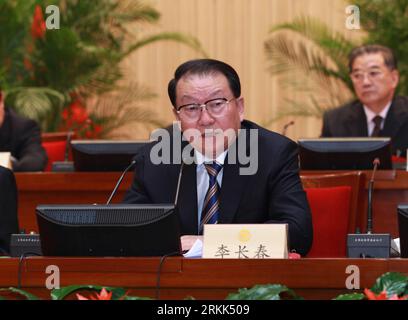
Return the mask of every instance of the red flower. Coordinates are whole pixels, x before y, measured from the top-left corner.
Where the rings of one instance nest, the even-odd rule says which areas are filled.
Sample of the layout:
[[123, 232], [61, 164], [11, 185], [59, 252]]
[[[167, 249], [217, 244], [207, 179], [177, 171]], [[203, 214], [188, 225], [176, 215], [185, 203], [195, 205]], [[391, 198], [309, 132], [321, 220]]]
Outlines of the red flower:
[[76, 122], [80, 124], [81, 124], [87, 121], [89, 117], [88, 118], [88, 114], [84, 106], [78, 101], [74, 101], [69, 107], [72, 119]]
[[395, 294], [391, 296], [388, 299], [387, 294], [387, 293], [384, 289], [380, 294], [376, 295], [375, 293], [368, 289], [365, 289], [364, 292], [368, 299], [369, 300], [406, 300], [408, 299], [408, 295], [401, 297], [397, 297], [399, 296]]
[[108, 292], [105, 288], [102, 288], [101, 292], [98, 294], [97, 292], [93, 297], [92, 295], [88, 298], [85, 297], [79, 294], [76, 294], [78, 300], [112, 300], [112, 292]]
[[387, 300], [387, 294], [385, 290], [384, 290], [379, 294], [377, 295], [369, 289], [366, 288], [364, 291], [365, 295], [367, 296], [368, 300]]
[[31, 34], [34, 39], [44, 38], [46, 30], [46, 26], [41, 7], [37, 4], [34, 11], [33, 19], [31, 27]]

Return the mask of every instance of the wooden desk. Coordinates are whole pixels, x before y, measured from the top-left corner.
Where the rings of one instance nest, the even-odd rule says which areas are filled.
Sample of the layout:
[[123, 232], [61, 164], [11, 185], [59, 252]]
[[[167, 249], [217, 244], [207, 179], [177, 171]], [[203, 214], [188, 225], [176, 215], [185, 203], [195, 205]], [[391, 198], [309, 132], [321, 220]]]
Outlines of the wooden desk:
[[[121, 173], [57, 173], [47, 172], [45, 173], [16, 173], [17, 184], [19, 191], [19, 219], [20, 227], [30, 231], [38, 231], [35, 216], [35, 207], [39, 204], [78, 204], [105, 203], [113, 189]], [[408, 203], [408, 172], [402, 171], [388, 170], [390, 171], [377, 171], [375, 189], [373, 198], [374, 202], [373, 206], [374, 232], [390, 232], [394, 238], [398, 236], [398, 229], [396, 208], [399, 203]], [[122, 183], [112, 203], [120, 202], [131, 183], [133, 173], [128, 173]], [[331, 173], [326, 171], [304, 171], [300, 174], [316, 174]], [[366, 171], [366, 176], [370, 177], [372, 171]]]
[[[294, 290], [298, 295], [311, 299], [330, 299], [342, 293], [351, 293], [345, 287], [346, 279], [350, 274], [346, 272], [346, 268], [351, 265], [358, 266], [360, 274], [360, 289], [369, 288], [375, 283], [376, 278], [386, 272], [391, 271], [408, 274], [408, 259], [309, 259], [289, 260], [197, 259], [186, 259], [179, 257], [172, 257], [166, 259], [162, 267], [160, 286], [160, 299], [182, 299], [189, 295], [199, 299], [224, 299], [229, 293], [234, 292], [239, 288], [248, 287], [258, 284], [283, 284]], [[21, 277], [22, 288], [45, 298], [50, 296], [45, 287], [46, 279], [49, 274], [45, 273], [46, 267], [50, 265], [58, 266], [60, 273], [60, 285], [65, 286], [75, 284], [93, 284], [98, 285], [130, 288], [132, 295], [155, 297], [159, 258], [59, 258], [34, 257], [26, 259], [23, 263]], [[18, 259], [0, 259], [0, 287], [17, 286], [18, 268]]]
[[[37, 173], [15, 173], [18, 191], [18, 215], [20, 228], [29, 231], [38, 231], [35, 214], [35, 209], [38, 204], [90, 204], [97, 203], [102, 204], [106, 203], [118, 180], [121, 174], [120, 172], [106, 172], [102, 173], [80, 172], [66, 173], [41, 172]], [[112, 200], [112, 203], [118, 203], [122, 200], [126, 190], [130, 187], [133, 173], [128, 173], [123, 180], [115, 196]]]

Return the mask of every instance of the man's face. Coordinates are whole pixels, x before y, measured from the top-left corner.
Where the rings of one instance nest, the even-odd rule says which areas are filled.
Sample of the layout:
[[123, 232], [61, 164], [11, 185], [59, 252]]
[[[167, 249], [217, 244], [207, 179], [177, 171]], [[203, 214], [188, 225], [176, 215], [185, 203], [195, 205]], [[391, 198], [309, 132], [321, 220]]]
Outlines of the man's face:
[[189, 104], [202, 104], [214, 99], [225, 99], [229, 101], [222, 110], [220, 114], [213, 116], [204, 108], [201, 109], [201, 113], [197, 119], [191, 119], [187, 117], [182, 112], [178, 113], [174, 111], [175, 116], [181, 124], [181, 129], [185, 138], [191, 143], [193, 147], [203, 154], [210, 158], [214, 158], [227, 149], [230, 143], [234, 141], [244, 116], [244, 105], [243, 98], [233, 99], [234, 96], [229, 86], [227, 78], [222, 73], [213, 73], [205, 75], [189, 74], [184, 76], [178, 81], [176, 89], [176, 102], [177, 108]]
[[375, 53], [371, 54], [367, 54], [357, 57], [354, 62], [352, 68], [351, 77], [356, 94], [360, 101], [375, 112], [381, 112], [388, 102], [392, 100], [395, 90], [398, 84], [399, 75], [397, 70], [391, 70], [385, 65], [383, 57], [381, 53]]

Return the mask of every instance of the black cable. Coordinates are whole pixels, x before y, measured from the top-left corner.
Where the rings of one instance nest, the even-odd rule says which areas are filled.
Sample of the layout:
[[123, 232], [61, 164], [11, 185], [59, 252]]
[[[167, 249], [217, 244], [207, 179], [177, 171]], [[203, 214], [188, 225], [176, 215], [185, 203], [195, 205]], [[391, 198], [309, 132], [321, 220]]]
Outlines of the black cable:
[[166, 258], [172, 256], [179, 256], [180, 254], [180, 252], [174, 252], [172, 253], [171, 253], [161, 256], [157, 273], [156, 293], [155, 296], [155, 297], [158, 301], [159, 300], [160, 294], [160, 279], [162, 268], [163, 265]]
[[20, 289], [21, 289], [21, 285], [22, 269], [23, 262], [28, 255], [33, 256], [31, 255], [37, 256], [41, 256], [40, 254], [32, 252], [26, 252], [22, 253], [19, 259], [18, 272], [18, 281], [17, 288]]

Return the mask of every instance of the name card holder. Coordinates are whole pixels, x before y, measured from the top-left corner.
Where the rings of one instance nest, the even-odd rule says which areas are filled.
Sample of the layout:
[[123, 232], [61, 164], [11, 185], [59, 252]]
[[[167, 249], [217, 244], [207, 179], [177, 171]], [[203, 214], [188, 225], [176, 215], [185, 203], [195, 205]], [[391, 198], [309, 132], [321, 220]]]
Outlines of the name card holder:
[[11, 155], [11, 153], [9, 152], [0, 152], [0, 166], [2, 166], [11, 170], [12, 170]]
[[284, 259], [288, 258], [288, 224], [204, 224], [203, 258], [238, 259]]

